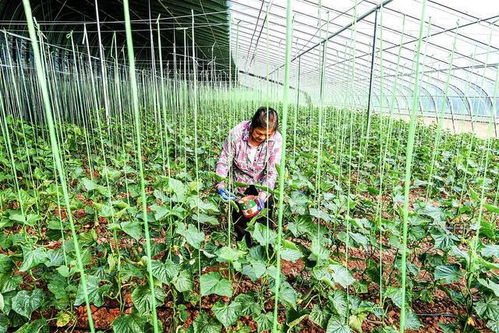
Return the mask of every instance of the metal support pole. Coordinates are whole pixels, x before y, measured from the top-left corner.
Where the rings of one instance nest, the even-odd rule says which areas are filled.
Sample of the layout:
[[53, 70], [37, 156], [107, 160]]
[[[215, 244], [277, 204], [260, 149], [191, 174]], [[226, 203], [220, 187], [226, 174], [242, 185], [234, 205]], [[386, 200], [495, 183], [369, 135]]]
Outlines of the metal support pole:
[[373, 78], [374, 66], [375, 56], [376, 40], [377, 26], [378, 10], [375, 11], [375, 16], [373, 34], [372, 48], [371, 63], [370, 73], [369, 88], [368, 94], [367, 113], [367, 123], [366, 132], [367, 136], [369, 134], [371, 115], [371, 104], [372, 88]]

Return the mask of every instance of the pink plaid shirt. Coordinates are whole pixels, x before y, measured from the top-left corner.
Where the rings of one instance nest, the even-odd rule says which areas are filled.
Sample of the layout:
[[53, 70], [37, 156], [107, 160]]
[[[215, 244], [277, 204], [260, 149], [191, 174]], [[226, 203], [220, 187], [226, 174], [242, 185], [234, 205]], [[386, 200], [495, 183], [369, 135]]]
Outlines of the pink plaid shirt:
[[[258, 184], [274, 189], [277, 176], [276, 163], [280, 162], [282, 139], [281, 134], [277, 131], [265, 141], [258, 146], [254, 160], [251, 161], [248, 153], [250, 148], [248, 140], [250, 135], [250, 121], [243, 121], [233, 128], [224, 142], [220, 156], [216, 166], [216, 173], [222, 177], [227, 177], [230, 168], [232, 167], [234, 181], [250, 184]], [[237, 191], [242, 192], [245, 188], [238, 188]]]

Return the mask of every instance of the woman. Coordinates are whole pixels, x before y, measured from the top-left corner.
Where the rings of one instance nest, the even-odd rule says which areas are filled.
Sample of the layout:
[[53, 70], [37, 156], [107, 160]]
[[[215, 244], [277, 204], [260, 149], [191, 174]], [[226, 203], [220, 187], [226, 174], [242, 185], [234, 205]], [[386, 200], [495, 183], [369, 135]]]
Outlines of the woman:
[[[282, 138], [278, 130], [278, 114], [274, 109], [266, 107], [260, 107], [250, 121], [243, 121], [231, 130], [223, 145], [221, 154], [216, 166], [216, 173], [220, 176], [225, 178], [231, 169], [233, 181], [250, 184], [249, 188], [237, 188], [236, 191], [247, 196], [255, 195], [259, 211], [266, 207], [272, 210], [273, 204], [273, 198], [266, 192], [257, 190], [253, 184], [258, 184], [273, 189], [277, 178], [276, 164], [280, 162]], [[247, 234], [246, 242], [250, 241], [249, 234], [245, 229], [249, 220], [240, 213], [233, 211], [233, 219], [238, 240], [242, 240]], [[225, 190], [225, 184], [221, 182], [215, 186], [218, 192], [224, 200], [233, 199], [232, 195]]]

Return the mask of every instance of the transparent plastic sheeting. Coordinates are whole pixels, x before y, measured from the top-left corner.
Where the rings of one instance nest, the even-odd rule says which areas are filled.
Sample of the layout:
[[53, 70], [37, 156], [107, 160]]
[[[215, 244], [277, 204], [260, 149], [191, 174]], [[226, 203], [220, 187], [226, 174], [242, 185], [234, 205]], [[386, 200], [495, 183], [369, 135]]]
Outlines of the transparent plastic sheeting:
[[[362, 19], [356, 20], [379, 5], [380, 1], [327, 0], [297, 0], [294, 10], [292, 55], [291, 84], [295, 83], [298, 72], [298, 54], [301, 61], [299, 72], [302, 90], [311, 96], [313, 102], [318, 102], [322, 46], [312, 47], [347, 26], [351, 26], [328, 40], [325, 52], [326, 103], [357, 108], [367, 108], [371, 69], [373, 74], [371, 107], [374, 111], [408, 114], [414, 87], [414, 54], [419, 22], [418, 11], [421, 1], [409, 0], [394, 0], [379, 9], [375, 42], [374, 63], [372, 64], [372, 48], [375, 25], [375, 11]], [[424, 29], [420, 71], [421, 83], [419, 106], [420, 115], [480, 121], [497, 121], [499, 117], [499, 97], [494, 103], [494, 91], [499, 61], [499, 2], [487, 0], [468, 1], [460, 0], [429, 0]], [[231, 16], [231, 41], [236, 64], [239, 70], [282, 82], [285, 32], [285, 0], [229, 0]], [[257, 88], [261, 86], [258, 80], [251, 80]]]

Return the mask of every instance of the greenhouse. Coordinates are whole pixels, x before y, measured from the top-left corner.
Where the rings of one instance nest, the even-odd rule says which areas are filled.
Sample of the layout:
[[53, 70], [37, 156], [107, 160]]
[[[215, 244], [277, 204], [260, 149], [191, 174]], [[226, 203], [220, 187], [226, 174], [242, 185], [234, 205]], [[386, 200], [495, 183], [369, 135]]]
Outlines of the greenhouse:
[[499, 332], [499, 1], [481, 0], [0, 0], [0, 332], [38, 333], [47, 332], [325, 332], [329, 333], [372, 332]]

